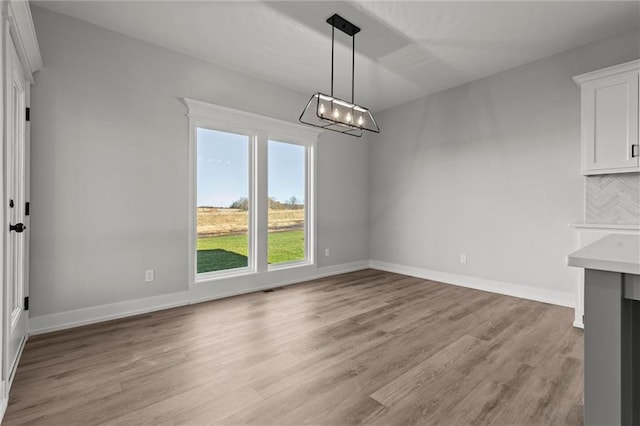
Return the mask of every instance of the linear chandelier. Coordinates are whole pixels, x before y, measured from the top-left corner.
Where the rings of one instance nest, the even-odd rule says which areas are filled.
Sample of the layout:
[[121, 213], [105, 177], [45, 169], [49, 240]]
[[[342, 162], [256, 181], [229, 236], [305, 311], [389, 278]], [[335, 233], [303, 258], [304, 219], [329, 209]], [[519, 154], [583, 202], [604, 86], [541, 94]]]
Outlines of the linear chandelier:
[[[355, 57], [355, 36], [360, 30], [360, 28], [336, 14], [335, 14], [326, 20], [332, 27], [331, 85], [331, 95], [326, 95], [319, 92], [313, 95], [300, 116], [299, 121], [306, 124], [358, 137], [362, 136], [364, 130], [379, 133], [380, 131], [374, 118], [368, 109], [354, 103], [354, 79]], [[337, 28], [352, 37], [352, 85], [351, 102], [334, 97], [334, 60], [335, 32]]]

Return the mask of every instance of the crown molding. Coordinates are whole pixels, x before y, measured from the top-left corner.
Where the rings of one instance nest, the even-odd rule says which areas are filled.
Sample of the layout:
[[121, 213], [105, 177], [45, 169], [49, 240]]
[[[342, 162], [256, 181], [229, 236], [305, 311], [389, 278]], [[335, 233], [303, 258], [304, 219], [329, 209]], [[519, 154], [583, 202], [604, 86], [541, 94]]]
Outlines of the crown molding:
[[5, 20], [9, 25], [9, 30], [16, 46], [17, 53], [26, 70], [27, 77], [33, 84], [33, 74], [43, 69], [43, 63], [28, 1], [26, 0], [12, 0], [7, 3], [6, 9], [3, 12]]

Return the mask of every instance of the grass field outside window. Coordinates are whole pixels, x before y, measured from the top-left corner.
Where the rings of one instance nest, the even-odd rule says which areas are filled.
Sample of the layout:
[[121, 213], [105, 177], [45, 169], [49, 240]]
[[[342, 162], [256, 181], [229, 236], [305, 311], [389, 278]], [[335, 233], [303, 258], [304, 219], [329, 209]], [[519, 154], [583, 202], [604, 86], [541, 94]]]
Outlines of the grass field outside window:
[[[238, 209], [202, 207], [198, 209], [197, 273], [211, 272], [248, 267], [248, 252], [247, 217], [246, 212]], [[305, 259], [304, 209], [279, 209], [269, 213], [272, 220], [268, 235], [268, 264], [276, 264], [296, 261]]]

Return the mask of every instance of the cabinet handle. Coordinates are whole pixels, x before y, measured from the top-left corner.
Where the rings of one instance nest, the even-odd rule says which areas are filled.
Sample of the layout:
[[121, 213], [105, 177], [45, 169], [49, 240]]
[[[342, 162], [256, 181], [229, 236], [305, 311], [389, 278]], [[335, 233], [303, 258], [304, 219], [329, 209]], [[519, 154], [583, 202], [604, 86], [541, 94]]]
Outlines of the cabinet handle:
[[631, 146], [631, 157], [633, 158], [638, 157], [640, 156], [638, 153], [640, 145], [636, 144], [635, 144]]

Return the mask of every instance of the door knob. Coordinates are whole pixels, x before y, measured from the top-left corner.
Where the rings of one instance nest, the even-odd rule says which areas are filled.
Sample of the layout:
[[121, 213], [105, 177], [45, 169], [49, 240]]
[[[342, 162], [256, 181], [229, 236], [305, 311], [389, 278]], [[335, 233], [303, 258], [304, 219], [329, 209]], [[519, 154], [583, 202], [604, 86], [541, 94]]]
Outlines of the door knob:
[[14, 231], [18, 233], [22, 233], [26, 228], [26, 227], [23, 223], [19, 223], [15, 225], [9, 225], [9, 227], [10, 231]]

